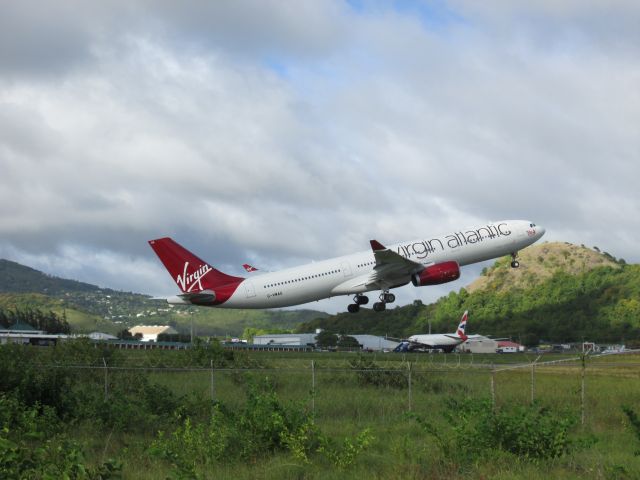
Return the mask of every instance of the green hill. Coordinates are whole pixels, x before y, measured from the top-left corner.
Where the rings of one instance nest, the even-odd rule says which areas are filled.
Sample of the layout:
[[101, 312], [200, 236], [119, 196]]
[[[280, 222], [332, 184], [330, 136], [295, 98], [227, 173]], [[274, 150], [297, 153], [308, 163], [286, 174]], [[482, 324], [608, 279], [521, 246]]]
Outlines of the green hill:
[[184, 332], [190, 331], [192, 324], [197, 335], [226, 335], [239, 336], [246, 327], [273, 329], [291, 329], [303, 322], [328, 315], [323, 312], [308, 310], [231, 310], [200, 307], [172, 307], [162, 300], [154, 300], [150, 296], [128, 292], [122, 292], [85, 283], [51, 276], [15, 262], [0, 259], [0, 309], [39, 309], [65, 315], [74, 332], [86, 332], [98, 330], [112, 333], [139, 324], [169, 324]]
[[439, 299], [436, 303], [426, 306], [415, 304], [375, 314], [367, 309], [356, 315], [342, 314], [307, 323], [299, 327], [299, 331], [311, 331], [317, 327], [341, 333], [373, 333], [401, 337], [428, 331], [429, 319], [434, 332], [453, 332], [464, 309], [470, 311], [469, 332], [513, 338], [527, 344], [535, 344], [541, 340], [556, 342], [596, 341], [603, 342], [640, 341], [640, 265], [630, 265], [611, 256], [585, 247], [562, 243], [544, 243], [526, 249], [520, 253], [520, 269], [509, 268], [510, 257], [499, 258], [492, 267], [485, 270], [480, 278], [467, 287]]

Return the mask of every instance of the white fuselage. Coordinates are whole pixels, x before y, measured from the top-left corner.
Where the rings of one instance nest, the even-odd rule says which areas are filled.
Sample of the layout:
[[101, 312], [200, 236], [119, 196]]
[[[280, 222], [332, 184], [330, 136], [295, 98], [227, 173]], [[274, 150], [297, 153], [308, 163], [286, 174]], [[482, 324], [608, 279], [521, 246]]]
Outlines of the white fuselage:
[[449, 335], [443, 334], [419, 334], [410, 336], [408, 340], [415, 343], [429, 346], [432, 348], [439, 348], [451, 346], [456, 346], [463, 342], [463, 339], [457, 337], [455, 333]]
[[[228, 300], [217, 306], [223, 308], [270, 308], [296, 305], [340, 295], [348, 295], [380, 290], [380, 286], [372, 286], [366, 281], [374, 272], [376, 264], [372, 250], [362, 252], [274, 272], [254, 275], [242, 282]], [[392, 245], [387, 248], [406, 258], [425, 266], [436, 264], [447, 261], [455, 261], [461, 266], [472, 264], [514, 253], [532, 244], [544, 234], [544, 228], [535, 225], [528, 221], [511, 220], [488, 224], [477, 227]], [[389, 289], [410, 282], [409, 276], [397, 283], [382, 286]]]

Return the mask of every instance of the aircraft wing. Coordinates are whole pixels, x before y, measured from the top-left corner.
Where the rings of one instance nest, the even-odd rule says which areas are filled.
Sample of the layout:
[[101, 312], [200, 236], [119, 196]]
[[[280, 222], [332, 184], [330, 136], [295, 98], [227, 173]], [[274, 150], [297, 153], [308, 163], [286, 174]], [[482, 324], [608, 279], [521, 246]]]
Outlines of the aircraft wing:
[[422, 264], [408, 259], [389, 249], [376, 240], [371, 240], [370, 242], [376, 263], [373, 271], [366, 281], [366, 286], [378, 285], [384, 288], [388, 288], [402, 285], [409, 282], [412, 274], [423, 270], [425, 266]]

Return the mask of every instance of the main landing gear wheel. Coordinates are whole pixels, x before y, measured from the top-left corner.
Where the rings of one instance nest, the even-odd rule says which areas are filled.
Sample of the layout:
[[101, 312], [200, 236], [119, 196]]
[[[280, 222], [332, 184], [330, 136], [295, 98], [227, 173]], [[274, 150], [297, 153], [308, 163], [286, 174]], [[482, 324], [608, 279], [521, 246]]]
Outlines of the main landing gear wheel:
[[385, 303], [393, 303], [395, 300], [395, 295], [391, 293], [382, 293], [380, 297], [381, 301]]
[[348, 305], [348, 312], [351, 313], [355, 313], [359, 312], [360, 306], [360, 305], [364, 305], [368, 304], [369, 300], [368, 296], [360, 295], [359, 294], [354, 296], [353, 301], [354, 303]]
[[517, 268], [519, 267], [519, 263], [516, 258], [517, 258], [517, 252], [515, 252], [511, 254], [512, 260], [511, 264], [511, 268]]
[[385, 310], [386, 309], [386, 305], [385, 302], [377, 302], [373, 304], [373, 310], [377, 312], [380, 312]]
[[368, 304], [369, 300], [370, 299], [366, 296], [362, 295], [356, 295], [353, 300], [355, 304], [360, 305], [364, 305]]

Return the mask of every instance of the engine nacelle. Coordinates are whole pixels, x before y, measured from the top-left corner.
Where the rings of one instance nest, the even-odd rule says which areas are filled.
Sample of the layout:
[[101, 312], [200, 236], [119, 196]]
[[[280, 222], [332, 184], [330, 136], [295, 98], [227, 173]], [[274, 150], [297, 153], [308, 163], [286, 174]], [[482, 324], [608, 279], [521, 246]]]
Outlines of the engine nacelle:
[[454, 261], [448, 261], [426, 267], [426, 268], [419, 273], [413, 274], [411, 280], [414, 286], [420, 286], [437, 285], [457, 280], [460, 276], [460, 269], [458, 263]]

